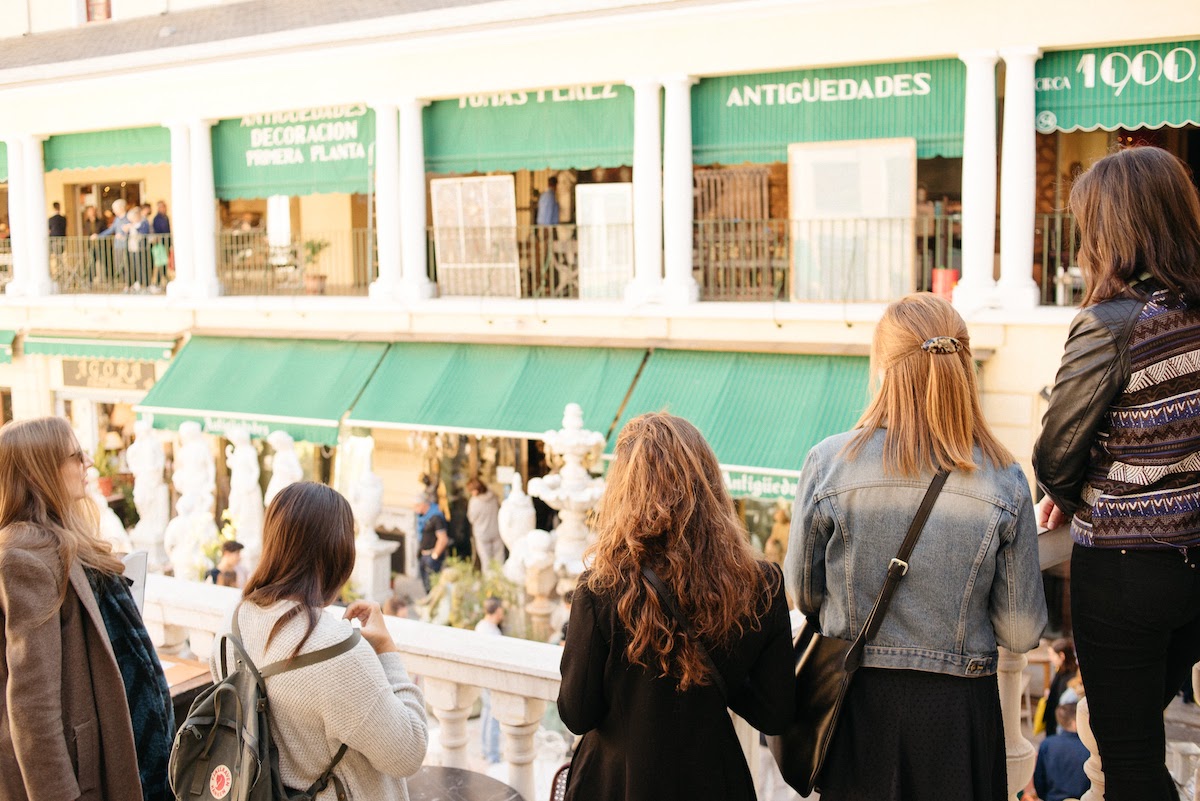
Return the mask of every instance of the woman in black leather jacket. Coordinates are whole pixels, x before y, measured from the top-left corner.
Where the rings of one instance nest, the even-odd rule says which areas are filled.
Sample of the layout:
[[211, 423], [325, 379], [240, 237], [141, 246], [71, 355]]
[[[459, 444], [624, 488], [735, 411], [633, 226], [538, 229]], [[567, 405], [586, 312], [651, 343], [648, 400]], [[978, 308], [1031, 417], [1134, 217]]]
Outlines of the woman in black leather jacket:
[[1164, 764], [1165, 738], [1162, 713], [1200, 658], [1200, 383], [1200, 197], [1183, 162], [1158, 148], [1138, 147], [1108, 155], [1077, 180], [1069, 204], [1082, 232], [1079, 259], [1087, 286], [1082, 309], [1073, 322], [1034, 456], [1036, 479], [1048, 496], [1040, 510], [1040, 522], [1053, 528], [1069, 520], [1073, 539], [1071, 601], [1077, 655], [1105, 775], [1107, 801], [1174, 801], [1179, 796]]

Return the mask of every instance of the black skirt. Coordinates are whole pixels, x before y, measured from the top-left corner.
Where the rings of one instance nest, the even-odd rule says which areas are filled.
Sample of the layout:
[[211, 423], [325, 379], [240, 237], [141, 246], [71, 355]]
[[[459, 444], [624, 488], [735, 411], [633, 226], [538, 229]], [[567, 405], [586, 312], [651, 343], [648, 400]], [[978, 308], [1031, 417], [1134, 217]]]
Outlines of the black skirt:
[[996, 675], [979, 678], [956, 677], [919, 671], [864, 668], [857, 672], [849, 690], [818, 786], [822, 801], [1004, 801], [1008, 798], [1004, 732]]

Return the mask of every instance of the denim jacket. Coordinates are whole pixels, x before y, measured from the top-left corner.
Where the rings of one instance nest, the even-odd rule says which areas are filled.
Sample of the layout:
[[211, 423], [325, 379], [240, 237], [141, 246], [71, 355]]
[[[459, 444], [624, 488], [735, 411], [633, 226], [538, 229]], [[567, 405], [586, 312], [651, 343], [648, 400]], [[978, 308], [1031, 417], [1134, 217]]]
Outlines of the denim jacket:
[[[998, 644], [1020, 654], [1036, 647], [1046, 622], [1046, 607], [1040, 573], [1035, 516], [1027, 481], [1018, 464], [997, 470], [975, 449], [975, 462], [981, 466], [972, 473], [952, 472], [933, 507], [882, 626], [865, 651], [863, 666], [914, 670], [970, 677], [986, 676], [997, 672]], [[819, 621], [822, 634], [851, 640], [862, 627], [933, 475], [910, 477], [884, 474], [882, 460], [885, 431], [877, 430], [852, 461], [841, 453], [857, 431], [828, 438], [810, 451], [800, 477], [784, 574], [800, 612]]]

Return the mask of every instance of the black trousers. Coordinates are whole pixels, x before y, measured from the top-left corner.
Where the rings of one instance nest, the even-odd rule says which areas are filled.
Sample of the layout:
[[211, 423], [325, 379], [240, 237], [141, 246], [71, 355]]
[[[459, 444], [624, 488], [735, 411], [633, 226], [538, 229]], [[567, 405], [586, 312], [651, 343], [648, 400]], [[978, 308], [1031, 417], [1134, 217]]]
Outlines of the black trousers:
[[1072, 556], [1071, 599], [1075, 643], [1091, 721], [1103, 765], [1107, 801], [1177, 801], [1178, 795], [1164, 762], [1165, 742], [1163, 711], [1190, 677], [1191, 668], [1200, 658], [1200, 548], [1191, 548], [1186, 559], [1179, 550], [1127, 550], [1087, 548], [1075, 545]]

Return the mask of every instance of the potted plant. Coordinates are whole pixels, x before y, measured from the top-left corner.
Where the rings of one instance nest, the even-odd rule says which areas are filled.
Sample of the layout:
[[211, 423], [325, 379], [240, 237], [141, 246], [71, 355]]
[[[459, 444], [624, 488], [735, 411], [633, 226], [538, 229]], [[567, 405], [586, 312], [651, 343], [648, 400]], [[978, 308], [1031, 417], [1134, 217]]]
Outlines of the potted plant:
[[331, 245], [327, 239], [308, 239], [303, 244], [305, 256], [304, 289], [306, 294], [324, 294], [327, 276], [316, 271], [322, 252]]
[[118, 473], [117, 459], [113, 453], [106, 449], [102, 440], [96, 450], [93, 457], [94, 466], [98, 473], [98, 486], [101, 493], [107, 497], [113, 496], [114, 480]]

